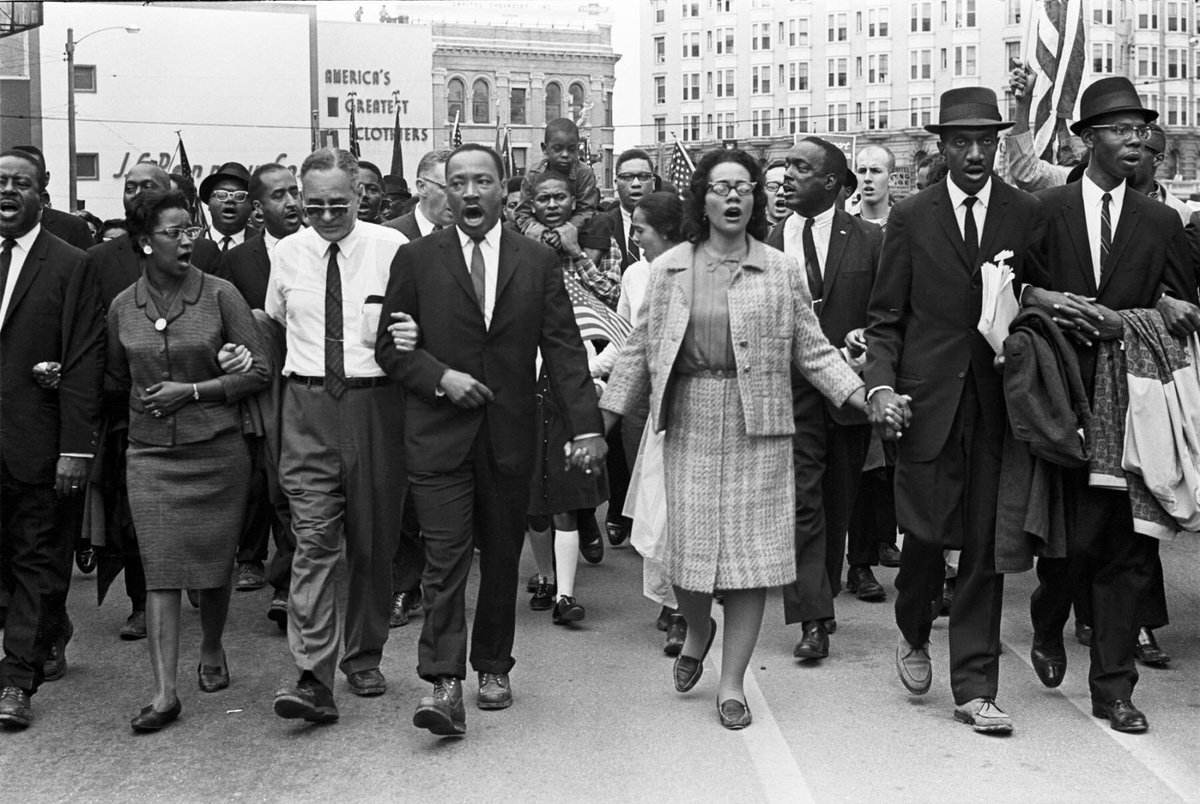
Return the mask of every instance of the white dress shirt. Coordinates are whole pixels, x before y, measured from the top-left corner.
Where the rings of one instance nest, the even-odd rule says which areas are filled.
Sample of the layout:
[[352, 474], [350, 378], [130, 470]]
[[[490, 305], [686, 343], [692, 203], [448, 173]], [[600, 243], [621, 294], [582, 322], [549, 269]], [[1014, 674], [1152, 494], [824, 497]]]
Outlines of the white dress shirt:
[[[975, 219], [977, 235], [982, 238], [987, 211], [990, 201], [990, 193], [993, 185], [990, 176], [984, 185], [974, 196], [979, 200], [972, 206], [972, 213]], [[953, 207], [960, 234], [965, 239], [965, 218], [967, 207], [962, 201], [968, 197], [967, 193], [957, 186], [951, 178], [947, 177], [946, 184]], [[985, 261], [990, 258], [984, 257]]]
[[[32, 246], [41, 232], [41, 226], [39, 222], [28, 232], [17, 238], [11, 238], [16, 242], [11, 251], [11, 258], [9, 274], [3, 292], [3, 297], [0, 303], [0, 321], [3, 321], [6, 315], [13, 291], [20, 275], [21, 270]], [[0, 235], [0, 244], [6, 238]]]
[[[484, 312], [485, 328], [490, 328], [494, 310], [498, 273], [499, 249], [502, 227], [498, 221], [479, 243], [485, 266], [485, 289]], [[475, 243], [471, 236], [458, 227], [456, 227], [462, 249], [468, 280], [470, 280], [470, 269]]]
[[[1090, 254], [1091, 256], [1093, 273], [1097, 287], [1100, 283], [1101, 274], [1100, 253], [1102, 198], [1105, 191], [1093, 182], [1085, 172], [1080, 181]], [[1126, 189], [1126, 184], [1124, 180], [1110, 191], [1111, 199], [1109, 206], [1110, 214], [1110, 246], [1112, 236], [1115, 235], [1123, 206]]]
[[[826, 262], [831, 235], [834, 207], [831, 207], [813, 217], [813, 237], [819, 263], [819, 273], [824, 278]], [[803, 246], [803, 231], [808, 219], [797, 212], [785, 218], [783, 235], [785, 252], [796, 259], [803, 268], [805, 258]]]
[[[287, 333], [287, 353], [282, 373], [314, 377], [325, 376], [325, 324], [326, 278], [330, 244], [308, 227], [276, 244], [266, 296], [265, 312], [285, 326]], [[347, 379], [384, 376], [375, 360], [375, 335], [393, 259], [399, 247], [409, 241], [402, 233], [390, 228], [360, 221], [338, 244], [343, 303], [344, 372]], [[381, 301], [367, 304], [367, 296], [377, 296]]]
[[262, 232], [262, 236], [266, 250], [268, 255], [269, 261], [273, 262], [275, 249], [280, 240], [272, 235], [265, 228]]
[[427, 236], [436, 230], [436, 225], [421, 213], [419, 204], [413, 207], [414, 218], [421, 236], [423, 237]]
[[214, 227], [211, 231], [213, 242], [221, 249], [223, 241], [226, 236], [230, 237], [230, 242], [225, 250], [231, 250], [235, 247], [245, 243], [247, 229], [245, 228], [232, 235], [226, 235], [222, 233]]

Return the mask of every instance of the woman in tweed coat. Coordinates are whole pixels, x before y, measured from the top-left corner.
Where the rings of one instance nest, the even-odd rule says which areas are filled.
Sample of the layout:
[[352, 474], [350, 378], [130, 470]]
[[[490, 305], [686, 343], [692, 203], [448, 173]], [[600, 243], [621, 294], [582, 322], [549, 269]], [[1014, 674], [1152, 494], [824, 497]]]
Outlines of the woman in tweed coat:
[[608, 427], [633, 407], [649, 385], [652, 423], [663, 436], [668, 513], [667, 566], [690, 631], [674, 668], [675, 687], [683, 693], [695, 686], [716, 630], [710, 615], [713, 591], [724, 592], [726, 625], [717, 706], [721, 724], [728, 728], [743, 728], [752, 721], [743, 692], [744, 676], [760, 629], [767, 588], [794, 581], [794, 488], [791, 437], [794, 430], [789, 373], [792, 362], [832, 402], [865, 410], [865, 394], [861, 382], [821, 332], [802, 271], [794, 259], [764, 245], [766, 194], [757, 162], [741, 150], [717, 150], [703, 157], [692, 178], [684, 222], [689, 241], [666, 252], [653, 262], [642, 318], [616, 365], [601, 403]]
[[[237, 401], [269, 385], [263, 347], [250, 310], [234, 286], [190, 265], [192, 245], [200, 230], [191, 224], [185, 196], [177, 191], [143, 193], [130, 217], [132, 238], [145, 256], [140, 280], [115, 298], [108, 313], [107, 386], [118, 403], [128, 408], [127, 484], [132, 515], [145, 570], [149, 648], [156, 689], [154, 699], [130, 723], [135, 731], [155, 731], [176, 720], [181, 708], [176, 689], [179, 641], [181, 589], [200, 589], [201, 642], [198, 680], [201, 691], [214, 692], [229, 685], [229, 672], [221, 641], [230, 599], [232, 564], [248, 488], [250, 465]], [[245, 344], [253, 358], [248, 372], [224, 375], [216, 358], [223, 344]]]

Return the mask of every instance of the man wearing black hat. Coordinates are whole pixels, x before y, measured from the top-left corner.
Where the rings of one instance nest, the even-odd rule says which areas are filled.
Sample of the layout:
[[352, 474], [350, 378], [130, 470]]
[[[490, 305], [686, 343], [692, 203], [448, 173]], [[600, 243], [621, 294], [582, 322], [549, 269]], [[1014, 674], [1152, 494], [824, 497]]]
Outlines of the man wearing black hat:
[[992, 174], [1000, 132], [1011, 124], [1002, 122], [994, 93], [986, 88], [957, 88], [941, 95], [939, 124], [925, 127], [940, 137], [938, 147], [950, 166], [948, 179], [893, 206], [870, 304], [867, 358], [864, 373], [870, 396], [869, 417], [886, 439], [899, 435], [885, 424], [887, 412], [911, 399], [912, 415], [897, 446], [895, 492], [898, 523], [907, 531], [897, 579], [896, 617], [900, 632], [895, 662], [902, 682], [912, 694], [927, 693], [932, 681], [928, 646], [933, 616], [929, 602], [941, 597], [944, 572], [943, 549], [962, 549], [949, 625], [950, 674], [957, 719], [983, 732], [1011, 732], [1013, 720], [994, 703], [998, 685], [1002, 580], [994, 565], [995, 521], [1001, 451], [1006, 419], [1001, 378], [992, 365], [995, 353], [977, 330], [982, 304], [982, 264], [1006, 261], [1020, 282], [1025, 280], [1027, 255], [1045, 225], [1037, 199], [1005, 184]]
[[389, 174], [384, 177], [384, 186], [386, 198], [384, 206], [383, 215], [385, 220], [395, 219], [404, 213], [404, 204], [413, 197], [403, 176]]
[[[1080, 119], [1070, 129], [1084, 140], [1091, 157], [1080, 182], [1039, 193], [1049, 224], [1035, 257], [1045, 273], [1023, 292], [1023, 304], [1045, 308], [1075, 342], [1082, 376], [1091, 396], [1096, 374], [1097, 341], [1122, 338], [1123, 328], [1119, 310], [1160, 306], [1173, 334], [1182, 336], [1196, 329], [1195, 320], [1172, 314], [1163, 294], [1195, 304], [1196, 290], [1179, 215], [1128, 186], [1142, 159], [1143, 142], [1151, 136], [1149, 125], [1159, 114], [1143, 107], [1133, 84], [1124, 77], [1105, 77], [1082, 92]], [[1039, 558], [1037, 570], [1040, 583], [1030, 603], [1034, 634], [1031, 658], [1040, 680], [1049, 688], [1060, 684], [1067, 665], [1062, 636], [1077, 576], [1091, 592], [1093, 629], [1089, 682], [1094, 716], [1108, 719], [1114, 731], [1145, 732], [1149, 722], [1130, 700], [1138, 677], [1134, 656], [1139, 624], [1137, 601], [1151, 581], [1158, 542], [1135, 532], [1129, 496], [1124, 490], [1104, 490], [1089, 486], [1088, 468], [1063, 469], [1067, 530], [1066, 558]]]
[[252, 206], [248, 191], [250, 175], [246, 167], [236, 162], [226, 162], [214, 173], [205, 178], [199, 189], [199, 195], [202, 202], [208, 205], [213, 227], [216, 231], [212, 238], [222, 253], [242, 244], [247, 236], [246, 227], [252, 211]]

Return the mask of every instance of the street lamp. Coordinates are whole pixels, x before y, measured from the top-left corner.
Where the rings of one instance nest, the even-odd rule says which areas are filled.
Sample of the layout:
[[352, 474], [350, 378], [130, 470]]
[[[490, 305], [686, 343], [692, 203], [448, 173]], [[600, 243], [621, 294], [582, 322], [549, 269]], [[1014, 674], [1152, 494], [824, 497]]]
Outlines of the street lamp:
[[74, 53], [77, 44], [94, 35], [106, 31], [122, 29], [131, 34], [140, 32], [140, 26], [129, 25], [127, 26], [112, 26], [99, 29], [75, 40], [72, 28], [68, 28], [65, 49], [67, 65], [68, 109], [68, 157], [69, 211], [74, 213], [77, 203], [77, 177], [76, 154]]

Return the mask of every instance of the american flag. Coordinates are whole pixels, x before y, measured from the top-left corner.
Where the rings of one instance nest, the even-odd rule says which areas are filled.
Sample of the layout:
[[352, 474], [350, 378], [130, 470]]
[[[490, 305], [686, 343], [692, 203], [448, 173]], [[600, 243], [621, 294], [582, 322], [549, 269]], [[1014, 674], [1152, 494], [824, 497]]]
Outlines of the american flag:
[[510, 139], [510, 130], [506, 125], [503, 141], [499, 152], [502, 158], [505, 172], [505, 180], [516, 175], [516, 169]]
[[452, 125], [451, 138], [451, 147], [456, 148], [462, 145], [462, 136], [459, 123], [461, 111], [456, 111], [455, 117]]
[[673, 183], [681, 194], [690, 183], [695, 167], [690, 156], [680, 141], [676, 138], [672, 151], [672, 157], [668, 166], [665, 178], [667, 182]]
[[1085, 66], [1086, 31], [1083, 0], [1035, 0], [1029, 22], [1024, 50], [1026, 62], [1036, 78], [1032, 107], [1034, 111], [1033, 130], [1035, 152], [1048, 158], [1057, 131], [1073, 116]]
[[575, 318], [583, 340], [605, 340], [622, 346], [632, 330], [630, 323], [608, 307], [593, 294], [583, 287], [577, 279], [569, 274], [563, 274], [563, 280], [573, 307]]
[[[205, 206], [199, 199], [198, 194], [192, 201], [190, 210], [189, 210], [192, 223], [208, 230], [208, 223], [205, 212]], [[181, 135], [181, 130], [177, 130], [179, 159], [181, 172], [189, 176], [194, 176], [190, 162]]]
[[348, 93], [351, 100], [349, 123], [349, 151], [357, 158], [361, 158], [361, 151], [358, 140], [355, 111], [356, 99], [356, 93]]

